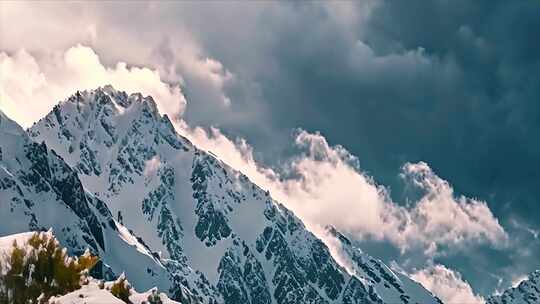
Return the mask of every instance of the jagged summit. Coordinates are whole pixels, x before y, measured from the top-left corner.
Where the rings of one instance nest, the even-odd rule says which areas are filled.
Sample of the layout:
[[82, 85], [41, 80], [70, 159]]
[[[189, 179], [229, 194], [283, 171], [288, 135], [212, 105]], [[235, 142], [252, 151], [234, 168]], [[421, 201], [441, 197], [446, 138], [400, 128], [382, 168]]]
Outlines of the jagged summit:
[[[115, 90], [112, 86], [106, 86], [94, 90], [78, 92], [54, 107], [52, 111], [32, 127], [28, 132], [32, 137], [39, 140], [45, 140], [47, 144], [64, 157], [67, 163], [74, 167], [85, 176], [100, 176], [103, 170], [112, 170], [111, 175], [122, 180], [123, 176], [116, 176], [122, 171], [142, 173], [144, 161], [148, 160], [148, 154], [155, 154], [150, 150], [146, 150], [146, 154], [139, 158], [134, 153], [147, 148], [151, 149], [152, 145], [143, 141], [148, 140], [156, 144], [165, 141], [176, 148], [191, 149], [192, 145], [187, 139], [176, 133], [172, 124], [166, 115], [161, 116], [152, 97], [143, 97], [141, 93], [128, 94], [124, 92]], [[102, 165], [116, 158], [122, 168], [108, 168]], [[56, 135], [45, 138], [41, 136], [42, 130], [57, 130]], [[102, 153], [94, 149], [99, 147], [104, 150], [109, 150]], [[117, 187], [117, 182], [113, 181], [112, 187]], [[118, 154], [124, 154], [125, 158]]]
[[[85, 127], [84, 122], [90, 123], [94, 120], [109, 116], [134, 116], [143, 114], [150, 118], [157, 120], [164, 120], [171, 124], [167, 115], [161, 116], [159, 112], [155, 100], [150, 96], [144, 96], [140, 93], [133, 93], [128, 95], [125, 91], [117, 91], [111, 84], [91, 90], [78, 91], [54, 107], [52, 112], [41, 120], [51, 121], [49, 115], [54, 114], [61, 125], [67, 117], [63, 117], [59, 116], [59, 109], [62, 108], [65, 113], [69, 113], [68, 109], [72, 109], [81, 114], [84, 119], [83, 121], [78, 121], [80, 127]], [[90, 117], [91, 112], [96, 117]]]
[[[116, 90], [112, 85], [107, 85], [91, 90], [78, 91], [63, 102], [87, 102], [92, 103], [93, 100], [98, 99], [98, 102], [103, 104], [112, 103], [118, 109], [126, 109], [135, 104], [145, 105], [151, 112], [157, 116], [159, 116], [157, 106], [152, 96], [144, 96], [140, 93], [133, 93], [128, 95], [125, 91]], [[108, 99], [104, 96], [110, 97]], [[63, 103], [62, 101], [59, 105]]]
[[[110, 233], [97, 253], [109, 258], [111, 275], [118, 275], [118, 267], [134, 268], [129, 280], [139, 289], [148, 289], [147, 284], [154, 284], [161, 290], [167, 290], [171, 298], [187, 303], [352, 303], [439, 303], [438, 299], [404, 275], [393, 271], [381, 262], [363, 253], [335, 229], [332, 234], [348, 262], [347, 269], [337, 261], [325, 243], [313, 235], [294, 214], [239, 172], [228, 166], [212, 155], [196, 147], [175, 131], [167, 117], [160, 115], [152, 98], [116, 91], [110, 85], [90, 91], [78, 92], [58, 105], [28, 131], [31, 139], [44, 145], [47, 155], [59, 155], [57, 162], [64, 164], [67, 172], [80, 183], [72, 191], [83, 193], [87, 198], [70, 204], [78, 206], [88, 202], [91, 210], [96, 210], [101, 229]], [[116, 237], [132, 247], [121, 254], [109, 240]], [[46, 216], [47, 211], [31, 209], [37, 221]], [[134, 261], [131, 255], [148, 257], [148, 262]], [[84, 226], [72, 224], [75, 231], [92, 231]], [[13, 179], [13, 184], [22, 183], [23, 176]], [[62, 240], [70, 247], [70, 233]], [[71, 190], [71, 184], [56, 183]], [[137, 270], [146, 271], [146, 275], [137, 275]], [[70, 205], [67, 199], [58, 205]], [[38, 199], [40, 194], [36, 193], [31, 199]], [[50, 225], [60, 225], [51, 220]]]

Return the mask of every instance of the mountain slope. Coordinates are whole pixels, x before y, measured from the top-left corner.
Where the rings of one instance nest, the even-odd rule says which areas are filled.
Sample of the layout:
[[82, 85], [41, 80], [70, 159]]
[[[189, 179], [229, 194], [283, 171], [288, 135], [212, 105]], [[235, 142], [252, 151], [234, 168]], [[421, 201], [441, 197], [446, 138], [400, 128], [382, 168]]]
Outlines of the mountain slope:
[[531, 304], [540, 303], [540, 270], [536, 270], [529, 275], [527, 279], [519, 283], [517, 287], [507, 289], [502, 294], [488, 298], [487, 304]]
[[[349, 242], [341, 244], [355, 261], [356, 267], [350, 272], [336, 261], [325, 244], [308, 231], [297, 217], [239, 172], [231, 168], [212, 155], [195, 147], [185, 138], [177, 134], [168, 118], [159, 114], [152, 98], [137, 94], [127, 95], [109, 86], [91, 91], [78, 92], [57, 106], [29, 130], [30, 137], [39, 142], [43, 141], [58, 153], [77, 172], [84, 187], [98, 198], [105, 200], [118, 222], [132, 229], [148, 247], [159, 253], [175, 285], [181, 283], [189, 289], [203, 294], [202, 302], [240, 303], [437, 303], [438, 299], [405, 276], [394, 273], [380, 262], [358, 252]], [[191, 272], [185, 269], [196, 269], [196, 276]], [[171, 296], [175, 299], [175, 291], [171, 289]]]
[[85, 190], [75, 171], [63, 161], [61, 157], [43, 143], [37, 143], [31, 140], [22, 128], [8, 118], [0, 110], [0, 235], [7, 235], [31, 230], [35, 231], [52, 229], [62, 244], [67, 247], [70, 254], [79, 255], [87, 248], [100, 257], [101, 262], [94, 275], [112, 278], [124, 272], [136, 281], [139, 289], [148, 289], [158, 285], [163, 291], [172, 287], [170, 276], [160, 260], [125, 227], [114, 220], [110, 211], [104, 202]]

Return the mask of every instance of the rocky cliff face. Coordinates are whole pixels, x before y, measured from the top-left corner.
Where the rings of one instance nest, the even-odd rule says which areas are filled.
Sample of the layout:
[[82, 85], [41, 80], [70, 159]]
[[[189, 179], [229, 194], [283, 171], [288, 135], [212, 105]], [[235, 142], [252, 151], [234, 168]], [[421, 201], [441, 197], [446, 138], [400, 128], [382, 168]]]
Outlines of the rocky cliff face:
[[[17, 217], [25, 218], [29, 223], [10, 230], [29, 229], [51, 226], [61, 230], [64, 224], [77, 232], [71, 244], [67, 233], [63, 241], [75, 251], [87, 246], [95, 247], [97, 253], [106, 257], [113, 255], [123, 263], [111, 258], [104, 262], [113, 265], [111, 272], [117, 273], [118, 266], [141, 269], [141, 265], [149, 265], [145, 276], [128, 275], [136, 288], [147, 289], [149, 284], [154, 284], [162, 290], [168, 290], [171, 297], [185, 302], [224, 303], [439, 303], [438, 299], [407, 277], [391, 270], [381, 262], [363, 253], [334, 229], [329, 228], [329, 235], [340, 247], [340, 264], [324, 242], [313, 235], [296, 216], [241, 173], [228, 166], [212, 155], [197, 148], [176, 132], [168, 118], [159, 114], [152, 98], [116, 91], [111, 86], [95, 90], [79, 92], [62, 102], [27, 132], [32, 140], [26, 139], [16, 151], [10, 152], [9, 159], [19, 156], [24, 150], [25, 160], [24, 169], [14, 177], [15, 169], [10, 167], [11, 184], [22, 185], [29, 178], [33, 181], [28, 191], [33, 195], [16, 195], [21, 201]], [[65, 216], [45, 221], [47, 210], [26, 207], [25, 197], [31, 204], [43, 200], [46, 192], [35, 177], [25, 177], [30, 172], [41, 172], [38, 179], [44, 178], [54, 194], [54, 208], [64, 208], [76, 224], [56, 223]], [[127, 256], [110, 252], [111, 238], [117, 238], [131, 246], [131, 254], [147, 257], [152, 263], [141, 264]], [[2, 196], [18, 193], [14, 185], [2, 191]], [[12, 149], [13, 144], [2, 141], [2, 149]], [[38, 158], [48, 158], [48, 167]], [[50, 159], [56, 164], [53, 171]]]
[[487, 299], [487, 304], [529, 304], [540, 303], [540, 270], [536, 270], [536, 271], [530, 274], [527, 279], [519, 283], [518, 287], [511, 288], [505, 291], [501, 295], [493, 296]]

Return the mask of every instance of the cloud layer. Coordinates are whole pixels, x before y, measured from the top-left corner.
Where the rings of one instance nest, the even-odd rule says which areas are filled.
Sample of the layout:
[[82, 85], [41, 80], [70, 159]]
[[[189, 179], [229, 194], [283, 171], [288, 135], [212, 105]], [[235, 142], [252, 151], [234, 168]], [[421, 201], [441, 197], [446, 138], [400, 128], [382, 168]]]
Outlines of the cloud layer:
[[145, 95], [153, 96], [161, 113], [176, 117], [184, 111], [186, 101], [179, 86], [172, 86], [162, 81], [158, 71], [149, 68], [129, 67], [123, 62], [119, 62], [112, 68], [105, 67], [94, 50], [88, 47], [78, 45], [68, 49], [64, 52], [54, 53], [42, 58], [36, 58], [23, 49], [11, 55], [0, 51], [0, 68], [1, 72], [0, 97], [0, 106], [4, 112], [24, 127], [29, 127], [34, 122], [47, 114], [55, 104], [71, 95], [78, 90], [92, 89], [109, 84], [120, 90], [131, 92], [140, 92]]
[[385, 239], [390, 241], [403, 251], [420, 246], [428, 256], [435, 255], [440, 244], [457, 248], [470, 243], [485, 242], [498, 246], [504, 246], [507, 236], [504, 230], [484, 202], [460, 196], [455, 197], [452, 187], [432, 171], [426, 163], [405, 164], [402, 175], [405, 183], [420, 189], [423, 193], [421, 199], [406, 206], [393, 202], [384, 187], [376, 184], [373, 178], [362, 172], [358, 165], [358, 160], [341, 146], [331, 147], [321, 134], [298, 131], [294, 142], [297, 147], [304, 149], [304, 153], [296, 156], [285, 166], [285, 173], [258, 164], [254, 159], [251, 147], [243, 140], [233, 142], [215, 128], [208, 133], [200, 128], [191, 129], [186, 128], [182, 131], [199, 146], [211, 151], [233, 167], [238, 168], [254, 181], [262, 187], [269, 190], [273, 196], [295, 212], [313, 229], [331, 225], [360, 239], [365, 238]]

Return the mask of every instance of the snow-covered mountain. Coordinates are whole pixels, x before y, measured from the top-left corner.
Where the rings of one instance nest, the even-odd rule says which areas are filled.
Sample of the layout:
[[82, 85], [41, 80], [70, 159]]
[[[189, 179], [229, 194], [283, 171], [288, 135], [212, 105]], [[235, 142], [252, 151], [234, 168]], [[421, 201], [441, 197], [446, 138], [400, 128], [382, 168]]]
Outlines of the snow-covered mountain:
[[[128, 95], [108, 86], [91, 91], [79, 92], [62, 102], [28, 131], [32, 143], [20, 128], [6, 118], [2, 118], [1, 132], [12, 141], [0, 141], [4, 156], [0, 163], [12, 182], [2, 188], [1, 198], [10, 196], [22, 201], [12, 218], [24, 218], [28, 223], [0, 225], [0, 234], [52, 226], [64, 244], [77, 251], [95, 241], [95, 251], [117, 276], [121, 265], [136, 289], [149, 289], [148, 284], [153, 284], [161, 290], [168, 290], [170, 297], [184, 302], [226, 303], [441, 303], [438, 299], [421, 286], [404, 275], [393, 271], [381, 262], [363, 253], [335, 229], [328, 228], [329, 241], [339, 248], [339, 257], [334, 256], [325, 243], [313, 235], [294, 214], [239, 172], [228, 166], [210, 153], [200, 150], [176, 132], [168, 117], [160, 115], [152, 98], [136, 94]], [[35, 182], [29, 185], [23, 195], [16, 190], [18, 185], [25, 186], [25, 173], [44, 169], [39, 178], [51, 185], [51, 194], [42, 193]], [[125, 244], [134, 252], [130, 255], [145, 257], [151, 261], [138, 262], [109, 243]], [[33, 164], [28, 149], [46, 159]], [[146, 272], [147, 276], [131, 275], [128, 268]], [[75, 201], [61, 194], [66, 191], [80, 197]], [[76, 232], [62, 234], [65, 226]], [[82, 208], [90, 210], [82, 215], [76, 212]], [[60, 177], [70, 176], [70, 184]], [[75, 235], [78, 242], [71, 242], [71, 235]], [[37, 221], [39, 225], [28, 225], [32, 221]]]
[[[170, 275], [160, 258], [152, 254], [148, 247], [122, 225], [115, 221], [106, 203], [85, 190], [75, 171], [43, 143], [37, 143], [31, 140], [24, 130], [0, 111], [0, 236], [32, 230], [47, 230], [52, 228], [56, 236], [72, 255], [79, 255], [87, 248], [99, 256], [102, 262], [97, 267], [97, 275], [110, 279], [123, 272], [137, 282], [137, 287], [145, 290], [157, 286], [165, 290], [173, 287], [184, 288], [179, 284], [173, 284]], [[189, 293], [184, 289], [184, 295]]]
[[506, 290], [500, 295], [493, 296], [487, 299], [487, 304], [533, 304], [540, 303], [540, 270], [537, 270], [529, 274], [528, 278], [519, 283], [517, 287], [510, 288]]

